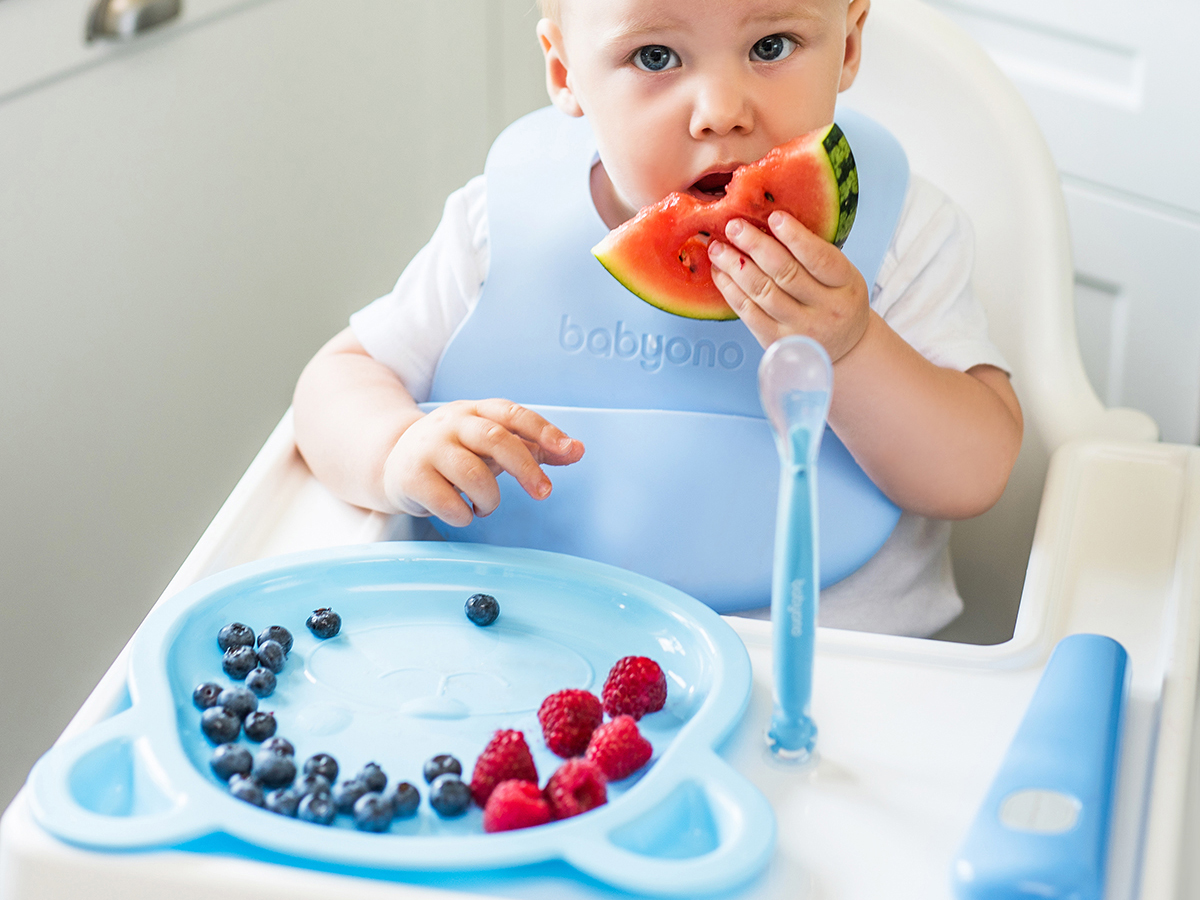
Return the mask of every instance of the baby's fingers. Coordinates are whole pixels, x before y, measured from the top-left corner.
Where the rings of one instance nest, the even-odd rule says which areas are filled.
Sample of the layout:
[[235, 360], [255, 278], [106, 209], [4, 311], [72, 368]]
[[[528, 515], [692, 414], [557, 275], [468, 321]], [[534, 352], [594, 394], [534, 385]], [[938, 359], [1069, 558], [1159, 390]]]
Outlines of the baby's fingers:
[[723, 267], [745, 293], [776, 318], [786, 310], [789, 298], [805, 302], [819, 284], [790, 249], [774, 237], [739, 219], [732, 219], [726, 227], [726, 236], [741, 253], [749, 256], [755, 265], [743, 264], [744, 257], [739, 255], [736, 268], [733, 267], [734, 250], [721, 252], [721, 245], [715, 241], [710, 245], [719, 256], [714, 260]]
[[[497, 421], [476, 416], [467, 419], [463, 422], [458, 435], [463, 447], [477, 458], [481, 457], [492, 460], [501, 469], [510, 473], [534, 499], [544, 499], [551, 492], [551, 485], [525, 441]], [[464, 485], [459, 484], [471, 497], [477, 508], [485, 515], [494, 510], [499, 501], [498, 487], [495, 496], [495, 502], [490, 502], [491, 496], [484, 497], [485, 502], [481, 503]], [[489, 469], [488, 473], [493, 486], [496, 482]], [[485, 469], [489, 467], [480, 460]]]
[[729, 274], [715, 266], [711, 269], [714, 283], [720, 291], [729, 305], [763, 346], [767, 346], [779, 337], [779, 323], [758, 305]]
[[[452, 460], [447, 457], [438, 461], [438, 466], [414, 466], [403, 470], [400, 475], [398, 487], [402, 493], [397, 505], [401, 510], [414, 514], [433, 515], [454, 526], [463, 527], [472, 522], [473, 512], [461, 495], [463, 491], [455, 482], [469, 480], [454, 472]], [[476, 457], [476, 463], [483, 464]]]
[[476, 409], [478, 414], [501, 425], [533, 446], [533, 456], [540, 462], [561, 465], [577, 461], [583, 455], [583, 447], [580, 442], [571, 438], [539, 414], [516, 403], [501, 399], [490, 399], [477, 402]]
[[[490, 464], [466, 446], [449, 445], [444, 448], [436, 464], [437, 470], [455, 491], [465, 495], [471, 506], [475, 515], [486, 516], [492, 513], [500, 504], [500, 489]], [[444, 520], [460, 527], [471, 522], [471, 509], [460, 518], [450, 519], [439, 513]], [[448, 499], [444, 500], [447, 510], [455, 507]], [[444, 493], [439, 493], [439, 501], [446, 497]]]
[[839, 287], [848, 283], [853, 278], [853, 266], [838, 248], [812, 232], [791, 215], [781, 211], [775, 211], [769, 216], [768, 223], [772, 233], [811, 277], [827, 287]]

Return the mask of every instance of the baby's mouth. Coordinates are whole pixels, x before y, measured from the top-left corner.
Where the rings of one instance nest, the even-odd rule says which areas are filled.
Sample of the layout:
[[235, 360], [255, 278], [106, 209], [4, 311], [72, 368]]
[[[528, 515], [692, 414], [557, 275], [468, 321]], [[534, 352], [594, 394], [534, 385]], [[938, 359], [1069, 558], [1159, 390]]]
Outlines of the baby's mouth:
[[726, 192], [726, 188], [732, 177], [732, 172], [713, 172], [702, 177], [691, 186], [691, 193], [701, 199], [716, 200], [724, 196]]

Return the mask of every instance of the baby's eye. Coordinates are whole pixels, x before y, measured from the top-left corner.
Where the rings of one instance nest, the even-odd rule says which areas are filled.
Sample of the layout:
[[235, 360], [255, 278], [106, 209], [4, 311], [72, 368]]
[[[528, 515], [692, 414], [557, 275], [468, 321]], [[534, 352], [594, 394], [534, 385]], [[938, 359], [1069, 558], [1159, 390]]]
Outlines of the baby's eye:
[[751, 58], [756, 61], [775, 61], [783, 59], [789, 56], [797, 46], [794, 40], [784, 35], [776, 34], [763, 38], [754, 45], [751, 51]]
[[635, 65], [644, 71], [655, 72], [677, 67], [681, 64], [678, 55], [668, 47], [661, 45], [650, 45], [640, 48], [634, 55], [633, 60]]

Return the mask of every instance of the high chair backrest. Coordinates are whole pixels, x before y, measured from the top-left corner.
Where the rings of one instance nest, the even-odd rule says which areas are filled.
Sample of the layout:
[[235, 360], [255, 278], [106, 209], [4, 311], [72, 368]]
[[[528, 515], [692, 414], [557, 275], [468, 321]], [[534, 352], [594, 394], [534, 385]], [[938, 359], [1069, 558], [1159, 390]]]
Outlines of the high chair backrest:
[[997, 643], [1011, 636], [1050, 453], [1067, 440], [1088, 436], [1155, 440], [1158, 428], [1148, 416], [1132, 410], [1105, 410], [1086, 377], [1077, 343], [1073, 308], [1073, 274], [1066, 214], [1055, 165], [1035, 120], [1011, 83], [971, 38], [938, 12], [916, 0], [874, 0], [865, 29], [862, 67], [854, 86], [842, 96], [841, 104], [860, 110], [888, 127], [905, 146], [913, 170], [942, 189], [966, 210], [974, 225], [976, 250], [973, 286], [987, 313], [991, 336], [1009, 361], [1025, 418], [1025, 436], [1020, 457], [1001, 502], [982, 517], [956, 524], [952, 544], [956, 580], [968, 610], [942, 636], [977, 643]]

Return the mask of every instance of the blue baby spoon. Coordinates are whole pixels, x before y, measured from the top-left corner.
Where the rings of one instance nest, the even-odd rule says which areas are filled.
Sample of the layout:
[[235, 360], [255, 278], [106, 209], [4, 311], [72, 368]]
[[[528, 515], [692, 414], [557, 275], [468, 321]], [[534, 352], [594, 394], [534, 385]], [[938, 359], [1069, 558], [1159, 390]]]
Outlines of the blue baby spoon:
[[813, 662], [819, 589], [816, 464], [830, 404], [833, 373], [829, 356], [819, 342], [804, 336], [788, 336], [773, 343], [763, 356], [758, 371], [760, 398], [774, 430], [781, 467], [773, 568], [771, 613], [774, 655], [774, 709], [767, 735], [768, 746], [777, 759], [801, 763], [812, 759], [818, 729], [810, 716]]

